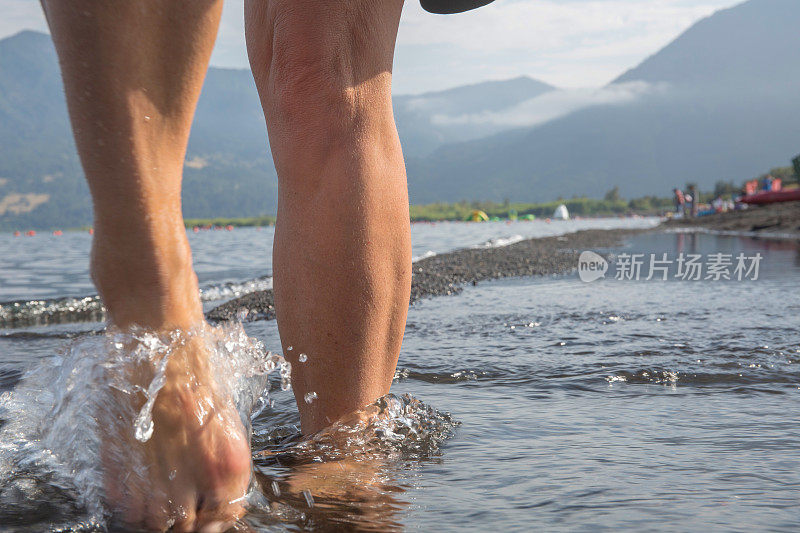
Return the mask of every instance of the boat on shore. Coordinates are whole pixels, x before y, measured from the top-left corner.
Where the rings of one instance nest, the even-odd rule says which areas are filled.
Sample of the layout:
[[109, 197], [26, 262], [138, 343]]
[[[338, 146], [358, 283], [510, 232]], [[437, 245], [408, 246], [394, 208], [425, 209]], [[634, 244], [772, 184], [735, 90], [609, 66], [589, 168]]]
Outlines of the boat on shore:
[[800, 201], [800, 188], [796, 188], [792, 189], [785, 189], [766, 191], [761, 191], [741, 197], [739, 201], [746, 204], [753, 205], [763, 205], [782, 202]]

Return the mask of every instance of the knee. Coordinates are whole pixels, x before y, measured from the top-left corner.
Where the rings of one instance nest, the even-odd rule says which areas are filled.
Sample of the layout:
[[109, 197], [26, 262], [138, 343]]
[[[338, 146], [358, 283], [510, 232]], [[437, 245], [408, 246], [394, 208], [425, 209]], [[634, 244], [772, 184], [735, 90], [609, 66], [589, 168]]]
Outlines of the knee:
[[267, 92], [262, 97], [268, 122], [277, 130], [319, 132], [337, 128], [347, 128], [356, 117], [359, 110], [359, 89], [356, 85], [350, 63], [347, 59], [347, 53], [336, 51], [335, 38], [320, 37], [303, 40], [297, 33], [275, 43], [265, 79], [261, 83], [267, 87]]
[[394, 37], [386, 44], [387, 37], [368, 20], [369, 16], [365, 9], [345, 10], [331, 3], [292, 0], [286, 3], [270, 2], [260, 16], [247, 18], [260, 20], [269, 30], [261, 32], [248, 31], [248, 47], [253, 72], [269, 126], [271, 142], [280, 144], [284, 140], [292, 145], [312, 149], [319, 144], [330, 146], [330, 140], [339, 139], [346, 142], [348, 136], [356, 133], [373, 117], [391, 113], [390, 79]]

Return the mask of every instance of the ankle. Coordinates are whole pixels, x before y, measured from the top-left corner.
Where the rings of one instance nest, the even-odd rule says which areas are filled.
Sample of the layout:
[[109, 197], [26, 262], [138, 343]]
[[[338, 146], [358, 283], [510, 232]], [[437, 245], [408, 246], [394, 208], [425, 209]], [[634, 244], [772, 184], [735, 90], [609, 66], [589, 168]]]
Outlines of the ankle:
[[108, 231], [98, 224], [93, 244], [91, 266], [92, 277], [108, 311], [111, 322], [120, 327], [135, 325], [157, 329], [190, 328], [203, 320], [202, 307], [200, 302], [197, 278], [192, 268], [191, 252], [183, 228], [151, 232], [135, 229], [124, 236]]

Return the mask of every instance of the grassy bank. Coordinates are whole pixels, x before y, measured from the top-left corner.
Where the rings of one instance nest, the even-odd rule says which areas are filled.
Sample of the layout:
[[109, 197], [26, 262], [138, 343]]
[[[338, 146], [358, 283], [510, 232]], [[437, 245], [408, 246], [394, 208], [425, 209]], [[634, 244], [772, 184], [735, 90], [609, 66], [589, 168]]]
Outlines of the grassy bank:
[[[552, 216], [555, 209], [562, 204], [566, 205], [572, 216], [612, 216], [628, 214], [657, 215], [672, 208], [672, 201], [668, 198], [646, 197], [632, 200], [576, 198], [568, 200], [561, 200], [543, 203], [477, 202], [439, 203], [410, 206], [411, 221], [458, 221], [467, 219], [475, 210], [482, 210], [490, 217], [504, 219], [533, 215], [538, 218], [544, 218]], [[266, 226], [275, 225], [275, 216], [262, 216], [260, 217], [190, 219], [185, 220], [186, 227], [231, 226], [237, 227]]]
[[491, 218], [507, 219], [515, 215], [520, 218], [531, 214], [539, 218], [550, 217], [559, 205], [565, 204], [572, 216], [610, 216], [627, 214], [656, 215], [672, 208], [672, 200], [668, 198], [646, 197], [632, 200], [576, 198], [543, 203], [477, 202], [439, 203], [423, 205], [411, 205], [411, 221], [465, 220], [475, 210], [482, 210]]
[[185, 219], [184, 223], [187, 228], [198, 227], [210, 227], [219, 226], [223, 227], [227, 226], [242, 227], [271, 226], [275, 224], [275, 216], [267, 215], [266, 216], [254, 217], [226, 218], [213, 218], [191, 219]]

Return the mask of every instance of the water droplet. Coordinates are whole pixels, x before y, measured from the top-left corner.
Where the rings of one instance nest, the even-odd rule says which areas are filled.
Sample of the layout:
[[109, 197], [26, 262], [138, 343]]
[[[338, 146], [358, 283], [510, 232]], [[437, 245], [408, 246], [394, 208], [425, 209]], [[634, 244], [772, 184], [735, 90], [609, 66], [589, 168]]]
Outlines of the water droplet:
[[150, 116], [145, 115], [144, 118], [145, 121], [149, 121], [150, 120]]
[[291, 351], [293, 350], [293, 346], [288, 346], [287, 349], [287, 351]]
[[308, 360], [308, 356], [306, 354], [302, 353], [301, 353], [298, 358], [298, 361], [302, 363], [307, 361]]
[[178, 470], [174, 469], [172, 470], [171, 470], [168, 476], [169, 480], [171, 481], [175, 479], [177, 475], [177, 471]]
[[318, 397], [317, 393], [312, 391], [305, 394], [304, 399], [307, 404], [311, 404], [314, 400], [318, 398]]
[[278, 485], [276, 481], [272, 481], [271, 486], [273, 492], [276, 497], [280, 497], [281, 492]]
[[153, 434], [154, 429], [154, 425], [152, 419], [148, 418], [143, 419], [140, 423], [135, 424], [135, 438], [140, 442], [147, 442]]

